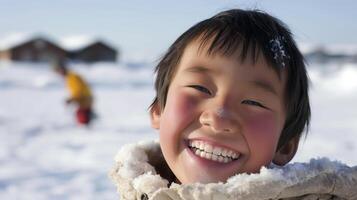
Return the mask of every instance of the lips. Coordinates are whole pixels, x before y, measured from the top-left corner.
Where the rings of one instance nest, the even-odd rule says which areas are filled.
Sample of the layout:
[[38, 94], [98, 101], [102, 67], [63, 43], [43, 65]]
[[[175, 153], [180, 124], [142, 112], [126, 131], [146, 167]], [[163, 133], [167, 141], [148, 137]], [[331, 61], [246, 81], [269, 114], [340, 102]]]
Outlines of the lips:
[[194, 154], [202, 158], [220, 163], [229, 163], [236, 160], [240, 158], [240, 153], [220, 146], [211, 145], [213, 144], [200, 140], [189, 140], [188, 142], [188, 146]]

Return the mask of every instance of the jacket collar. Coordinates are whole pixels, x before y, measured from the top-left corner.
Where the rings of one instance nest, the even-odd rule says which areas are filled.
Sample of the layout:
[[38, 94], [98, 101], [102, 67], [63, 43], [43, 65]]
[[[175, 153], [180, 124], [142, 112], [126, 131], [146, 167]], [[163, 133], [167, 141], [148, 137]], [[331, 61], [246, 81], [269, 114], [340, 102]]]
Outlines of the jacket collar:
[[357, 199], [357, 192], [355, 188], [357, 184], [357, 167], [352, 168], [335, 161], [331, 161], [326, 158], [314, 159], [307, 163], [293, 163], [282, 167], [262, 168], [259, 174], [238, 174], [229, 178], [226, 183], [194, 184], [180, 185], [174, 183], [170, 184], [174, 178], [164, 159], [158, 141], [150, 142], [140, 142], [136, 144], [131, 144], [123, 146], [114, 159], [116, 163], [110, 174], [111, 178], [117, 186], [121, 199], [144, 199], [147, 197], [152, 199], [236, 199], [240, 196], [240, 199], [280, 199], [310, 195], [326, 195], [335, 196], [347, 199]]

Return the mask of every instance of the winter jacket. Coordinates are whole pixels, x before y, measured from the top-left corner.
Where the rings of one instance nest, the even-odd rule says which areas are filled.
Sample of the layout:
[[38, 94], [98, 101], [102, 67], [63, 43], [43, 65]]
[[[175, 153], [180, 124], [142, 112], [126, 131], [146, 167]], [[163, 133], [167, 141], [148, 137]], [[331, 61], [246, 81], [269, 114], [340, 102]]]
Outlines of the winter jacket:
[[70, 93], [70, 99], [75, 102], [79, 105], [79, 107], [87, 108], [91, 106], [92, 102], [92, 94], [90, 89], [87, 83], [78, 75], [72, 72], [68, 72], [68, 73], [65, 78], [67, 87]]
[[181, 199], [190, 200], [234, 200], [238, 199], [251, 200], [285, 199], [294, 200], [301, 199], [305, 200], [326, 199], [340, 199], [357, 200], [357, 166], [353, 167], [349, 167], [337, 161], [331, 161], [327, 158], [313, 159], [308, 163], [298, 163], [288, 164], [283, 167], [276, 166], [272, 168], [268, 168], [262, 167], [259, 174], [238, 174], [231, 177], [224, 183], [218, 183], [202, 184], [198, 183], [182, 185], [170, 182], [173, 176], [164, 159], [158, 142], [141, 142], [136, 144], [125, 145], [119, 152], [115, 159], [116, 164], [109, 174], [116, 185], [121, 200], [141, 199], [164, 200], [170, 199], [177, 200]]

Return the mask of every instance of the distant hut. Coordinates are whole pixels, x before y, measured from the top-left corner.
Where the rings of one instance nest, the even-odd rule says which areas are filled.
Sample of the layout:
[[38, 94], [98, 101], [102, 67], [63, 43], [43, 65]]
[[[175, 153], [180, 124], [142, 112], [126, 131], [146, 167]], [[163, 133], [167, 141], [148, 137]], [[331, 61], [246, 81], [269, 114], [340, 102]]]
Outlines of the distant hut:
[[321, 45], [305, 44], [301, 44], [300, 43], [299, 48], [303, 53], [306, 60], [310, 63], [326, 63], [330, 62], [345, 63], [352, 63], [350, 62], [356, 63], [357, 61], [357, 45], [355, 44], [339, 44]]
[[305, 54], [305, 58], [310, 62], [325, 63], [328, 61], [329, 56], [325, 48], [319, 46], [309, 52]]
[[118, 53], [115, 48], [100, 40], [96, 40], [91, 38], [85, 37], [72, 37], [61, 40], [61, 44], [68, 52], [68, 56], [71, 60], [75, 61], [91, 63], [92, 62], [97, 62], [101, 61], [108, 62], [116, 62], [118, 58]]
[[305, 58], [310, 62], [323, 63], [327, 63], [332, 61], [341, 63], [350, 62], [354, 62], [354, 58], [355, 54], [354, 55], [352, 51], [350, 52], [344, 52], [344, 50], [338, 49], [334, 49], [330, 47], [328, 48], [319, 47], [321, 48], [316, 48], [316, 49], [306, 54], [305, 53]]
[[86, 47], [83, 48], [74, 52], [74, 59], [77, 60], [87, 62], [95, 62], [99, 61], [114, 62], [117, 60], [117, 51], [113, 48], [103, 42], [99, 41], [96, 42], [91, 44]]
[[66, 59], [67, 52], [62, 48], [45, 38], [45, 37], [38, 36], [36, 37], [19, 37], [18, 40], [11, 40], [11, 42], [5, 42], [5, 44], [1, 45], [0, 52], [0, 58], [4, 60], [22, 61], [41, 62], [47, 62], [51, 61], [55, 59]]
[[94, 39], [87, 37], [75, 37], [67, 38], [59, 42], [59, 44], [52, 42], [45, 37], [41, 36], [34, 37], [29, 35], [13, 35], [8, 38], [0, 40], [0, 59], [5, 60], [40, 62], [50, 62], [54, 60], [63, 60], [68, 59], [73, 61], [86, 62], [88, 63], [101, 61], [110, 62], [116, 62], [118, 58], [118, 53], [116, 49], [104, 41]]

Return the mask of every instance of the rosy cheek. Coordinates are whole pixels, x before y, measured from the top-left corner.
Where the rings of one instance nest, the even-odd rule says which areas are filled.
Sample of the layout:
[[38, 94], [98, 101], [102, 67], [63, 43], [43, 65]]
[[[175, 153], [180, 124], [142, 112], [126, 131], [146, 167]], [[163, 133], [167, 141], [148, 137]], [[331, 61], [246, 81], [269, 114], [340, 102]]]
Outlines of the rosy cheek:
[[196, 105], [196, 101], [195, 98], [183, 92], [177, 92], [167, 99], [167, 103], [165, 108], [164, 113], [167, 114], [167, 120], [170, 120], [172, 122], [169, 124], [181, 124], [188, 120], [190, 117], [193, 111], [194, 106]]
[[270, 137], [274, 136], [274, 139], [277, 131], [277, 129], [276, 122], [275, 122], [273, 114], [269, 113], [259, 113], [261, 114], [257, 114], [253, 115], [246, 119], [246, 127], [249, 128], [249, 132], [254, 135], [261, 138]]
[[183, 120], [188, 116], [189, 116], [192, 111], [193, 106], [194, 108], [195, 102], [194, 98], [186, 94], [183, 93], [185, 92], [179, 92], [184, 94], [175, 94], [175, 97], [171, 98], [168, 106], [170, 106], [171, 107], [167, 109], [170, 109], [169, 118], [172, 119], [177, 118], [181, 118], [181, 120]]
[[188, 94], [183, 91], [177, 90], [174, 92], [169, 92], [166, 104], [163, 112], [161, 118], [160, 137], [167, 138], [164, 140], [178, 141], [182, 141], [182, 134], [187, 126], [193, 121], [195, 107], [197, 104], [197, 99], [191, 95]]
[[280, 135], [280, 131], [277, 124], [276, 119], [273, 114], [268, 112], [263, 112], [265, 113], [260, 113], [252, 114], [244, 119], [245, 126], [245, 137], [249, 146], [251, 156], [256, 166], [268, 164], [271, 160], [274, 154], [278, 141]]

